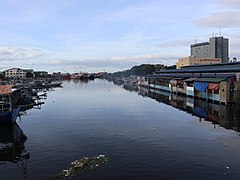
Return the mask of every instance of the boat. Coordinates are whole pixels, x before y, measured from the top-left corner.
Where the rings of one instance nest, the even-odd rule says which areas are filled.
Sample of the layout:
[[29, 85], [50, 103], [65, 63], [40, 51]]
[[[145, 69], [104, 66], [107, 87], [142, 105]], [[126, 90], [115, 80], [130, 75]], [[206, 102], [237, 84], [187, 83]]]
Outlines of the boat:
[[20, 110], [20, 107], [16, 107], [18, 108], [14, 108], [11, 112], [10, 110], [5, 112], [0, 112], [0, 124], [11, 124], [15, 123]]
[[82, 80], [88, 79], [88, 73], [86, 72], [81, 72], [79, 75], [79, 79]]
[[16, 121], [17, 117], [19, 113], [20, 107], [15, 104], [14, 102], [16, 102], [16, 99], [13, 98], [14, 95], [13, 94], [15, 90], [12, 87], [12, 85], [0, 85], [0, 124], [14, 124]]
[[70, 79], [79, 79], [79, 74], [77, 73], [75, 73], [71, 75]]
[[92, 73], [88, 75], [88, 79], [93, 80], [95, 79], [95, 75]]
[[58, 82], [54, 81], [50, 83], [47, 85], [50, 87], [61, 87], [63, 83], [62, 82]]
[[71, 79], [71, 75], [68, 73], [66, 74], [62, 74], [62, 78], [65, 80], [70, 80]]

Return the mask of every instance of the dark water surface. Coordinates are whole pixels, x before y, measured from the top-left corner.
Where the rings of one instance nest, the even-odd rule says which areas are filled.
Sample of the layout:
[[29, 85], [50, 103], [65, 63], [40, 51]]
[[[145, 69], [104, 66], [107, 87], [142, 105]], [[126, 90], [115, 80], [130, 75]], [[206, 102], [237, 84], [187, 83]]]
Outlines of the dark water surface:
[[32, 179], [32, 180], [55, 179], [55, 175], [70, 166], [70, 162], [83, 157], [104, 154], [110, 158], [110, 163], [99, 168], [89, 170], [71, 179], [102, 179], [106, 180], [127, 179], [145, 180], [158, 179], [240, 179], [240, 138], [238, 132], [226, 129], [218, 125], [214, 127], [212, 123], [207, 121], [200, 121], [197, 117], [147, 97], [139, 96], [137, 92], [131, 92], [104, 80], [97, 80], [82, 84], [80, 81], [65, 81], [63, 87], [49, 92], [44, 104], [41, 109], [30, 109], [17, 123], [28, 139], [25, 143], [25, 150], [30, 153], [30, 157], [23, 167], [21, 162], [15, 163], [3, 160], [4, 156], [0, 157], [0, 180]]

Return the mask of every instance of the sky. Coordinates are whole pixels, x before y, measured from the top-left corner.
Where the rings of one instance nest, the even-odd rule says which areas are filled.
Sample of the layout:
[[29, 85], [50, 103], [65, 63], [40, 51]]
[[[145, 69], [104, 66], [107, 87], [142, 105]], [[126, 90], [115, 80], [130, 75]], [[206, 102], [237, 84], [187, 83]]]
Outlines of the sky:
[[51, 72], [78, 72], [82, 71], [93, 72], [98, 72], [102, 71], [113, 72], [128, 69], [135, 65], [146, 64], [155, 64], [174, 65], [180, 57], [185, 57], [190, 55], [190, 44], [206, 41], [211, 37], [221, 35], [229, 39], [230, 50], [229, 54], [230, 60], [234, 57], [240, 60], [240, 0], [203, 0], [199, 1], [187, 0], [33, 0], [0, 0], [0, 71], [8, 68], [17, 67], [25, 69], [43, 70]]

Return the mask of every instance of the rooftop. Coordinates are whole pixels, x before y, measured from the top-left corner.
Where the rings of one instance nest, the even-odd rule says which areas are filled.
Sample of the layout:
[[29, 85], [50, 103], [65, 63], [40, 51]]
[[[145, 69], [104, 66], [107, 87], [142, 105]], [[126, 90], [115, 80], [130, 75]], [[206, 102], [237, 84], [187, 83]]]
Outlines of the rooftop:
[[240, 73], [240, 62], [233, 62], [231, 63], [220, 63], [216, 64], [204, 65], [188, 66], [180, 69], [166, 70], [162, 70], [155, 72], [160, 74], [167, 73]]
[[203, 42], [199, 43], [196, 43], [191, 45], [191, 47], [196, 47], [205, 45], [209, 45], [209, 42]]

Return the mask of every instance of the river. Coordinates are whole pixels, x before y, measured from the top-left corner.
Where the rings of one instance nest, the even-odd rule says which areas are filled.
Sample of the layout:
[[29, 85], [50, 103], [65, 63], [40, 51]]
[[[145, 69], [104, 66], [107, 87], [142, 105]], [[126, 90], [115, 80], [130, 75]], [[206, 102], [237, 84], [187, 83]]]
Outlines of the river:
[[[90, 169], [70, 179], [78, 179], [133, 180], [182, 179], [240, 179], [240, 139], [237, 126], [223, 126], [218, 123], [200, 118], [186, 110], [182, 109], [171, 104], [168, 96], [165, 101], [163, 96], [146, 95], [140, 92], [128, 91], [123, 88], [105, 80], [96, 80], [87, 82], [75, 81], [64, 81], [63, 88], [58, 88], [47, 92], [47, 97], [41, 107], [28, 110], [17, 120], [18, 130], [22, 130], [28, 139], [11, 151], [20, 151], [28, 154], [27, 158], [11, 163], [6, 153], [0, 152], [0, 180], [19, 180], [24, 179], [35, 180], [56, 179], [56, 175], [70, 166], [71, 161], [85, 157], [103, 154], [110, 158], [109, 163], [98, 168]], [[1, 139], [7, 139], [6, 134], [0, 134]]]

